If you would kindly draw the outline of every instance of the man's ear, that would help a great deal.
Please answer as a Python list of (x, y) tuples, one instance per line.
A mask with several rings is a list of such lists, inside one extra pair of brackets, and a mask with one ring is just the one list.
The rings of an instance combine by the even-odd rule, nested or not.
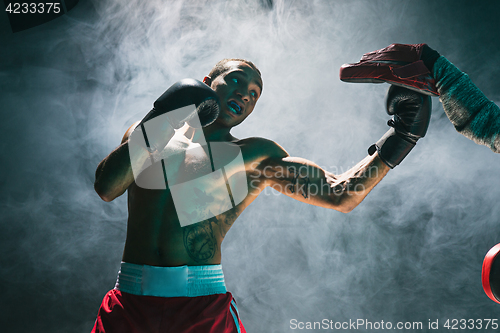
[(203, 80), (203, 82), (209, 86), (210, 88), (212, 81), (211, 77), (207, 76), (205, 76)]

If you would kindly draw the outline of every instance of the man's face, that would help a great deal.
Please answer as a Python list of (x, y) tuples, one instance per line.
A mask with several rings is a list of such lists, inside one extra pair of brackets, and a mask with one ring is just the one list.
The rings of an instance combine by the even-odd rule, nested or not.
[[(262, 92), (262, 81), (258, 72), (246, 63), (238, 61), (231, 61), (225, 64), (226, 71), (217, 77), (211, 82), (210, 86), (217, 94), (220, 100), (221, 106), (220, 114), (216, 122), (225, 126), (230, 127), (236, 126), (240, 123), (253, 111), (254, 107)], [(204, 81), (207, 83), (206, 78)]]

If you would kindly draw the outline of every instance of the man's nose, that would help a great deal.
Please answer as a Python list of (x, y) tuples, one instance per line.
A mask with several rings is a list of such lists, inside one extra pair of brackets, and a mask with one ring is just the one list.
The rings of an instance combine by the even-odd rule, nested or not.
[(237, 89), (237, 93), (241, 98), (243, 100), (246, 102), (248, 102), (250, 99), (249, 89), (244, 87), (240, 87)]

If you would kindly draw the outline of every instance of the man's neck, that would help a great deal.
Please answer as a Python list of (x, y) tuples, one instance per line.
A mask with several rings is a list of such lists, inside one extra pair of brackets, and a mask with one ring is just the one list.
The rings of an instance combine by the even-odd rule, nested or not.
[(230, 133), (231, 128), (223, 127), (218, 124), (214, 123), (214, 124), (208, 126), (202, 129), (190, 129), (186, 134), (191, 140), (193, 142), (199, 142), (203, 141), (203, 135), (206, 142), (211, 141), (228, 141), (228, 142), (236, 140)]

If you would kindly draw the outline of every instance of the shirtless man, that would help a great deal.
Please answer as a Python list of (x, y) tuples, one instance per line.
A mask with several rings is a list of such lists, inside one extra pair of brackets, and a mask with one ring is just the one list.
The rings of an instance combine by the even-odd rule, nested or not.
[[(202, 81), (214, 91), (220, 103), (220, 112), (214, 122), (202, 128), (189, 122), (184, 124), (182, 120), (156, 122), (161, 129), (154, 138), (155, 144), (134, 146), (134, 135), (141, 137), (147, 122), (136, 123), (126, 131), (121, 144), (100, 163), (96, 172), (95, 189), (103, 200), (111, 201), (128, 190), (128, 203), (129, 215), (123, 260), (116, 287), (106, 295), (101, 306), (93, 332), (245, 332), (238, 315), (235, 301), (225, 287), (221, 267), (221, 244), (225, 235), (237, 218), (264, 189), (269, 186), (298, 201), (347, 213), (357, 206), (391, 168), (399, 164), (427, 129), (430, 113), (429, 97), (404, 89), (390, 91), (388, 97), (388, 110), (395, 114), (390, 130), (372, 147), (368, 156), (344, 174), (335, 175), (302, 158), (292, 157), (277, 143), (261, 138), (239, 139), (230, 134), (231, 129), (245, 120), (252, 112), (262, 93), (263, 83), (259, 70), (251, 62), (241, 59), (224, 59)], [(149, 160), (163, 163), (167, 181), (156, 189), (138, 187), (140, 175)], [(188, 182), (198, 178), (197, 188), (190, 195), (186, 190)], [(225, 169), (219, 176), (208, 182), (203, 176), (216, 174), (218, 169)], [(220, 148), (225, 154), (215, 152), (216, 144), (227, 144), (228, 149)], [(229, 193), (232, 205), (227, 205), (227, 196), (221, 193)], [(190, 220), (185, 218), (199, 212), (203, 213)], [(242, 156), (241, 163), (233, 163), (238, 156)], [(175, 132), (170, 123), (180, 126)], [(177, 95), (166, 92), (168, 98)]]

